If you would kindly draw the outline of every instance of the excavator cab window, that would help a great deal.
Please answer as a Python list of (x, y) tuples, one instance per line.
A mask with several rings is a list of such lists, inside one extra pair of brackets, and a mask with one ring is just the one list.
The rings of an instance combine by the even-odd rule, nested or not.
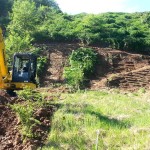
[(15, 82), (33, 82), (33, 83), (35, 82), (36, 70), (36, 56), (32, 54), (28, 54), (24, 53), (20, 54), (21, 53), (18, 53), (14, 55), (13, 69), (12, 76), (12, 81)]

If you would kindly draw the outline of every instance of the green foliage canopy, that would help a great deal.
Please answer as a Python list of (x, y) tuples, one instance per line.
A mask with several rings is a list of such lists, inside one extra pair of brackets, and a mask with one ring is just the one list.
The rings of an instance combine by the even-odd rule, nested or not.
[(18, 0), (19, 1), (15, 1), (12, 9), (11, 20), (10, 24), (8, 25), (9, 35), (6, 41), (6, 44), (8, 52), (10, 55), (14, 53), (15, 52), (20, 52), (20, 51), (24, 52), (31, 47), (31, 41), (33, 40), (32, 35), (35, 30), (35, 25), (37, 22), (37, 17), (35, 3), (31, 1), (27, 0), (22, 1)]
[(5, 10), (4, 9), (0, 9), (1, 22), (2, 26), (6, 25), (8, 22), (1, 21), (7, 16), (8, 20), (8, 12), (12, 12), (9, 19), (10, 21), (7, 28), (8, 37), (6, 42), (7, 48), (10, 53), (21, 51), (25, 51), (30, 48), (33, 42), (75, 42), (80, 42), (86, 45), (97, 45), (103, 47), (107, 47), (143, 53), (150, 53), (150, 29), (149, 31), (150, 23), (150, 12), (128, 13), (111, 13), (113, 12), (98, 14), (96, 15), (83, 13), (75, 15), (70, 15), (62, 13), (57, 3), (53, 0), (23, 0), (25, 1), (17, 0), (8, 0), (6, 1), (2, 0), (0, 3), (0, 7), (4, 6)]
[(92, 49), (88, 48), (80, 48), (76, 50), (72, 52), (72, 53), (69, 57), (69, 66), (64, 68), (64, 76), (68, 84), (73, 87), (77, 89), (78, 89), (82, 86), (83, 86), (84, 81), (89, 78), (89, 77), (94, 71), (94, 66), (97, 61), (97, 55)]

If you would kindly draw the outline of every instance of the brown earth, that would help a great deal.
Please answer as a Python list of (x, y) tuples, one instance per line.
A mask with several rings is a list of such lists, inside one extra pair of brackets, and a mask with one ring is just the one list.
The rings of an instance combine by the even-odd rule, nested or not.
[(43, 56), (43, 55), (47, 56), (48, 60), (47, 67), (46, 65), (45, 69), (41, 75), (40, 80), (40, 84), (42, 87), (46, 87), (51, 85), (55, 83), (62, 83), (63, 81), (63, 76), (62, 78), (63, 71), (63, 67), (66, 65), (67, 61), (68, 55), (71, 54), (72, 50), (74, 50), (80, 47), (80, 45), (79, 44), (75, 44), (57, 43), (50, 43), (52, 44), (37, 45), (40, 47), (44, 50), (41, 55)]
[[(117, 87), (123, 89), (130, 89), (132, 90), (137, 89), (141, 87), (149, 88), (149, 86), (150, 78), (148, 73), (150, 69), (149, 70), (150, 62), (150, 56), (139, 54), (135, 54), (127, 52), (109, 48), (91, 47), (89, 47), (94, 49), (98, 54), (99, 60), (98, 64), (96, 66), (96, 72), (91, 79), (89, 88), (95, 90), (109, 86), (110, 87)], [(82, 46), (78, 44), (59, 43), (53, 43), (49, 44), (45, 45), (47, 46), (39, 45), (39, 46), (45, 49), (44, 54), (45, 55), (47, 55), (48, 59), (48, 63), (42, 76), (40, 80), (43, 87), (52, 85), (56, 83), (60, 83), (64, 82), (63, 75), (63, 69), (67, 62), (68, 55), (71, 54), (72, 50), (76, 50), (77, 48), (82, 47)], [(125, 79), (120, 78), (120, 76), (123, 76), (126, 75)], [(112, 76), (116, 76), (113, 79)], [(136, 73), (131, 73), (134, 71)], [(140, 69), (141, 67), (142, 71)]]
[(34, 134), (38, 134), (38, 137), (33, 138), (25, 140), (24, 142), (23, 137), (19, 130), (20, 126), (20, 122), (14, 111), (12, 110), (8, 104), (21, 103), (23, 103), (23, 101), (13, 97), (11, 97), (3, 91), (0, 91), (0, 150), (33, 150), (38, 148), (36, 147), (41, 147), (46, 139), (47, 138), (47, 134), (50, 128), (51, 124), (51, 120), (50, 118), (52, 117), (54, 109), (54, 106), (49, 106), (42, 108), (40, 108), (34, 112), (34, 118), (38, 120), (39, 120), (40, 124), (34, 126), (33, 131)]
[[(106, 87), (104, 86), (112, 87), (116, 87), (122, 89), (134, 91), (132, 90), (136, 90), (142, 87), (147, 88), (149, 89), (150, 77), (149, 73), (150, 71), (150, 56), (138, 54), (134, 54), (122, 51), (116, 50), (108, 50), (107, 52), (105, 51), (103, 56), (106, 61), (101, 63), (102, 64), (108, 64), (103, 68), (107, 68), (103, 71), (100, 71), (100, 69), (96, 69), (98, 70), (96, 71), (105, 72), (104, 77), (99, 73), (97, 74), (99, 79), (91, 81), (91, 88), (94, 89), (98, 89), (101, 87)], [(98, 50), (99, 54), (101, 55), (102, 50)]]

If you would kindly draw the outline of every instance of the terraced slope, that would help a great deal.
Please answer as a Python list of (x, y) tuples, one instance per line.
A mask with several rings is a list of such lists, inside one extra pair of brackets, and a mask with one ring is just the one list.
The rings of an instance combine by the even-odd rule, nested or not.
[[(142, 87), (149, 87), (149, 77), (146, 72), (149, 72), (150, 60), (150, 56), (138, 54), (135, 54), (108, 48), (92, 47), (90, 48), (93, 48), (98, 53), (99, 61), (96, 67), (96, 72), (91, 79), (91, 89), (99, 89), (99, 88), (107, 86), (125, 88), (130, 88), (132, 89)], [(82, 47), (78, 44), (58, 43), (50, 43), (52, 44), (43, 45), (43, 47), (45, 47), (44, 55), (47, 55), (48, 59), (48, 63), (43, 74), (43, 75), (40, 80), (41, 82), (41, 86), (45, 87), (55, 83), (60, 83), (64, 82), (63, 76), (63, 69), (67, 62), (68, 55), (73, 51), (71, 50), (75, 50), (80, 47)], [(113, 79), (112, 76), (116, 76)], [(147, 68), (146, 70), (143, 68)]]
[[(109, 69), (108, 69), (106, 75), (105, 73), (105, 77), (101, 76), (99, 76), (99, 78), (100, 79), (91, 81), (91, 87), (94, 89), (98, 89), (98, 88), (107, 86), (112, 87), (117, 87), (125, 89), (129, 89), (132, 90), (137, 89), (141, 87), (149, 88), (150, 78), (150, 56), (143, 55), (139, 54), (133, 54), (125, 52), (115, 50), (113, 51), (109, 51), (108, 49), (105, 59), (106, 60), (105, 64), (108, 64)], [(102, 54), (100, 50), (99, 52), (100, 56)]]
[(133, 90), (141, 87), (149, 88), (150, 86), (150, 65), (139, 69), (136, 69), (136, 70), (125, 73), (118, 74), (108, 81), (109, 86), (124, 88)]

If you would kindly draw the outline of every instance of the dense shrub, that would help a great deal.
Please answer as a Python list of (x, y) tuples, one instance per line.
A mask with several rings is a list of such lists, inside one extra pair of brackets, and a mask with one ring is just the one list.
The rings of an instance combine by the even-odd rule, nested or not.
[(72, 87), (79, 88), (83, 85), (84, 81), (84, 80), (88, 79), (90, 75), (94, 72), (94, 66), (97, 60), (97, 55), (92, 49), (88, 48), (80, 48), (76, 50), (72, 52), (72, 53), (69, 57), (69, 66), (64, 68), (64, 76), (68, 84), (72, 86)]

